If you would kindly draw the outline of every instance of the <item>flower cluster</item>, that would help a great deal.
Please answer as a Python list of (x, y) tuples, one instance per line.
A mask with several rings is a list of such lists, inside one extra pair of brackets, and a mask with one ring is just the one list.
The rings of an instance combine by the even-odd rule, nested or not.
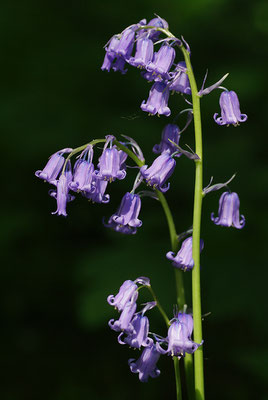
[(116, 295), (110, 295), (107, 299), (108, 303), (120, 312), (118, 320), (111, 319), (108, 324), (111, 329), (119, 333), (118, 342), (123, 345), (125, 344), (135, 349), (142, 349), (141, 356), (136, 360), (130, 358), (128, 362), (131, 372), (139, 374), (139, 380), (146, 383), (149, 377), (155, 378), (159, 376), (160, 372), (156, 365), (161, 354), (164, 354), (181, 358), (187, 353), (192, 354), (202, 343), (198, 344), (192, 341), (191, 337), (193, 329), (193, 317), (189, 314), (179, 312), (169, 323), (169, 328), (167, 333), (167, 337), (164, 338), (156, 334), (149, 332), (149, 320), (145, 313), (158, 305), (155, 301), (146, 303), (140, 311), (136, 312), (137, 308), (138, 291), (143, 287), (150, 288), (150, 280), (144, 277), (140, 277), (133, 281), (128, 280), (123, 283)]

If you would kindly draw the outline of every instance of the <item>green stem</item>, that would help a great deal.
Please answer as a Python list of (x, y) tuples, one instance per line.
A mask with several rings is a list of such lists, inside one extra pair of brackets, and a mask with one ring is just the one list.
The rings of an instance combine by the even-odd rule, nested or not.
[(181, 382), (180, 375), (179, 361), (178, 357), (173, 357), (174, 367), (175, 372), (176, 390), (176, 394), (177, 400), (182, 400)]
[[(201, 304), (200, 268), (200, 230), (201, 226), (202, 194), (203, 184), (202, 180), (203, 176), (202, 169), (202, 129), (201, 124), (200, 101), (196, 83), (191, 64), (189, 54), (185, 48), (181, 47), (185, 60), (190, 83), (191, 87), (193, 108), (195, 135), (195, 151), (199, 158), (200, 159), (195, 161), (196, 168), (195, 177), (194, 210), (193, 215), (193, 253), (194, 267), (192, 273), (192, 301), (194, 325), (194, 341), (201, 344), (202, 338), (202, 327)], [(194, 354), (195, 392), (196, 400), (205, 400), (204, 387), (203, 358), (203, 346), (200, 346)]]
[(167, 326), (168, 327), (170, 326), (169, 319), (166, 314), (160, 303), (157, 298), (151, 286), (150, 287), (148, 286), (143, 286), (145, 287), (149, 290), (152, 295), (153, 298), (156, 303), (157, 306), (163, 318), (164, 319)]

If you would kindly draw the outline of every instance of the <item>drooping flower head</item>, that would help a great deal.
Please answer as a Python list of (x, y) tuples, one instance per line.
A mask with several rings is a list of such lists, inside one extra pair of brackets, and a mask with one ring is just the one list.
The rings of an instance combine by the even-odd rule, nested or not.
[(49, 160), (43, 170), (39, 170), (35, 172), (35, 175), (39, 178), (50, 183), (51, 184), (57, 185), (57, 178), (64, 164), (65, 160), (65, 159), (62, 154), (69, 153), (74, 149), (69, 148), (65, 148), (65, 149), (60, 150), (52, 155), (49, 159)]
[(133, 327), (131, 323), (133, 317), (135, 313), (137, 306), (136, 301), (138, 296), (138, 292), (136, 291), (135, 291), (131, 298), (126, 304), (124, 307), (118, 320), (111, 319), (108, 323), (109, 327), (113, 330), (117, 332), (122, 331), (129, 333), (133, 332)]
[(168, 85), (169, 90), (172, 91), (185, 94), (191, 94), (191, 89), (189, 80), (188, 76), (186, 72), (186, 63), (183, 61), (178, 63), (173, 73), (170, 73), (171, 79), (169, 84)]
[[(177, 150), (176, 146), (172, 143), (171, 144), (170, 140), (177, 144), (179, 144), (180, 135), (180, 131), (178, 126), (175, 124), (169, 124), (164, 127), (164, 128), (162, 132), (162, 136), (160, 144), (155, 144), (152, 151), (157, 154), (163, 153), (165, 151), (169, 151), (170, 155), (171, 154), (177, 151)], [(175, 156), (179, 156), (182, 154), (178, 154)]]
[(135, 361), (134, 359), (129, 359), (128, 363), (130, 367), (131, 372), (140, 374), (139, 375), (139, 380), (142, 382), (147, 382), (149, 377), (155, 378), (159, 376), (160, 375), (160, 371), (156, 366), (156, 364), (160, 356), (159, 352), (156, 349), (155, 345), (153, 343), (151, 346), (145, 347), (139, 359)]
[(135, 281), (130, 280), (126, 280), (121, 286), (117, 295), (116, 296), (112, 295), (108, 296), (107, 301), (111, 306), (113, 306), (119, 310), (117, 311), (122, 311), (127, 303), (128, 303), (137, 289), (138, 287)]
[(143, 101), (141, 105), (141, 109), (146, 112), (147, 112), (151, 115), (156, 115), (154, 114), (169, 116), (171, 113), (169, 106), (168, 108), (169, 91), (166, 84), (163, 82), (155, 82), (151, 88), (147, 102)]
[(147, 184), (161, 191), (162, 192), (166, 192), (169, 188), (170, 184), (169, 183), (165, 185), (165, 183), (172, 174), (175, 168), (176, 162), (170, 155), (169, 151), (165, 151), (159, 156), (155, 159), (153, 163), (149, 168), (145, 165), (141, 167), (140, 172), (144, 179), (146, 180)]
[[(168, 345), (166, 351), (161, 347), (160, 343), (156, 343), (156, 347), (158, 351), (162, 354), (166, 354), (180, 358), (185, 355), (185, 353), (193, 354), (201, 344), (197, 344), (191, 340), (191, 334), (190, 330), (192, 326), (192, 322), (190, 322), (191, 315), (186, 320), (186, 316), (179, 318), (174, 318), (171, 322), (171, 324), (168, 330), (168, 335), (164, 342)], [(182, 322), (183, 318), (185, 318), (185, 322)]]
[(122, 162), (122, 158), (121, 153), (117, 150), (116, 146), (111, 145), (113, 140), (115, 140), (113, 136), (109, 135), (105, 144), (103, 150), (102, 154), (99, 159), (98, 170), (94, 170), (94, 174), (98, 180), (99, 179), (112, 182), (116, 179), (120, 180), (125, 178), (127, 172), (123, 169), (124, 166)]
[(142, 226), (142, 221), (138, 219), (138, 217), (141, 207), (141, 200), (139, 195), (127, 192), (124, 196), (122, 200), (119, 208), (117, 212), (111, 216), (107, 224), (103, 224), (107, 227), (109, 227), (119, 232), (127, 234), (135, 234), (138, 227)]
[(233, 91), (228, 91), (226, 90), (221, 93), (220, 99), (221, 117), (218, 117), (218, 113), (214, 113), (214, 118), (215, 122), (219, 125), (227, 125), (232, 124), (235, 126), (239, 125), (240, 122), (244, 122), (248, 119), (246, 114), (241, 114), (239, 101), (238, 98), (237, 94)]
[(150, 72), (162, 79), (168, 79), (169, 77), (168, 73), (173, 63), (176, 54), (174, 48), (167, 44), (163, 44), (160, 48), (157, 53), (154, 54), (154, 57), (152, 61), (148, 64), (146, 68), (148, 72)]
[(116, 54), (123, 57), (127, 61), (130, 57), (134, 46), (135, 36), (135, 31), (132, 27), (128, 27), (130, 28), (125, 29), (122, 34), (118, 45), (116, 49)]
[(242, 214), (240, 218), (239, 209), (240, 203), (239, 198), (237, 193), (233, 192), (224, 192), (220, 198), (219, 204), (218, 217), (214, 217), (214, 213), (211, 214), (211, 219), (215, 224), (228, 227), (232, 226), (238, 229), (242, 229), (245, 224), (245, 218)]
[(67, 216), (66, 208), (67, 202), (68, 202), (72, 201), (75, 197), (69, 194), (69, 183), (71, 182), (72, 178), (71, 165), (70, 160), (66, 163), (66, 167), (64, 173), (60, 175), (60, 176), (57, 182), (57, 191), (51, 190), (49, 192), (50, 196), (56, 199), (57, 201), (57, 209), (54, 213), (53, 211), (52, 214)]
[(90, 144), (81, 155), (75, 164), (74, 169), (72, 181), (69, 184), (69, 188), (75, 192), (84, 191), (90, 192), (92, 189), (92, 183), (94, 168), (92, 161), (93, 155), (93, 148)]
[[(183, 241), (182, 245), (180, 249), (176, 255), (171, 251), (166, 254), (166, 256), (169, 260), (173, 261), (172, 264), (175, 267), (183, 270), (186, 271), (193, 269), (194, 265), (194, 261), (192, 257), (192, 237), (189, 237)], [(201, 238), (200, 243), (200, 252), (203, 250), (204, 244), (203, 240)]]
[(135, 67), (142, 68), (146, 68), (148, 64), (152, 61), (154, 53), (154, 47), (153, 42), (151, 39), (144, 37), (146, 38), (141, 38), (137, 40), (136, 51), (135, 56), (129, 58), (128, 63)]

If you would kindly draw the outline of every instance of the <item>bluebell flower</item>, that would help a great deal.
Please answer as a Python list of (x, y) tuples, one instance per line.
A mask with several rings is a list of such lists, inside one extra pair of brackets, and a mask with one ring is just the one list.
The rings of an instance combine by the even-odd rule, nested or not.
[(149, 168), (145, 165), (141, 167), (140, 172), (143, 177), (146, 181), (148, 185), (152, 186), (154, 189), (158, 189), (162, 192), (166, 192), (169, 188), (170, 184), (165, 184), (167, 180), (172, 174), (174, 170), (176, 165), (176, 161), (170, 155), (169, 151), (165, 151), (159, 156), (155, 159), (153, 163)]
[(147, 102), (143, 101), (141, 105), (141, 109), (146, 112), (147, 112), (151, 115), (156, 115), (154, 114), (169, 116), (171, 113), (169, 106), (168, 108), (169, 91), (166, 84), (163, 82), (155, 82), (151, 88)]
[(159, 376), (161, 371), (157, 368), (156, 364), (160, 356), (159, 352), (156, 349), (155, 345), (153, 343), (151, 346), (145, 347), (139, 359), (135, 361), (134, 359), (129, 359), (128, 362), (131, 372), (140, 374), (139, 375), (139, 380), (142, 382), (147, 382), (149, 377), (155, 378)]
[(92, 182), (93, 178), (94, 166), (92, 162), (93, 156), (93, 148), (90, 144), (81, 155), (80, 158), (76, 161), (73, 172), (73, 176), (72, 180), (69, 184), (69, 188), (75, 192), (84, 191), (90, 192), (92, 189)]
[(219, 204), (218, 217), (214, 217), (214, 213), (211, 214), (211, 219), (215, 224), (228, 227), (232, 226), (238, 229), (242, 229), (245, 224), (245, 218), (242, 214), (240, 218), (239, 209), (240, 203), (239, 198), (237, 193), (233, 192), (224, 192), (220, 198)]
[(183, 61), (178, 63), (176, 67), (174, 72), (169, 74), (171, 78), (171, 79), (168, 84), (168, 88), (170, 91), (174, 91), (176, 92), (190, 95), (191, 93), (191, 89), (189, 80), (188, 76), (186, 72), (187, 71), (186, 67), (186, 63)]
[(147, 317), (144, 315), (139, 313), (137, 314), (136, 314), (131, 322), (133, 329), (128, 335), (124, 337), (124, 332), (120, 333), (118, 337), (118, 342), (121, 344), (128, 344), (129, 346), (134, 348), (147, 347), (153, 344), (153, 340), (152, 339), (148, 337), (149, 329), (149, 321)]
[(67, 216), (66, 208), (67, 202), (68, 202), (72, 201), (75, 197), (69, 194), (69, 182), (70, 184), (72, 178), (71, 165), (70, 161), (68, 161), (65, 170), (63, 174), (61, 174), (57, 182), (57, 191), (51, 190), (49, 192), (50, 196), (56, 199), (57, 201), (57, 209), (54, 213), (53, 211), (52, 214)]
[(93, 175), (91, 183), (91, 187), (90, 191), (86, 191), (82, 192), (83, 196), (94, 203), (101, 203), (105, 204), (109, 202), (110, 198), (110, 195), (105, 193), (108, 183), (108, 181), (103, 180), (99, 179), (94, 175)]
[(117, 212), (111, 216), (107, 224), (103, 224), (107, 227), (109, 227), (119, 232), (127, 234), (135, 234), (138, 227), (142, 226), (142, 221), (138, 219), (138, 217), (141, 207), (141, 200), (139, 195), (127, 192), (123, 197), (119, 208)]
[(146, 68), (148, 64), (152, 61), (154, 53), (154, 46), (152, 40), (148, 38), (141, 38), (137, 40), (136, 51), (135, 55), (134, 57), (130, 57), (128, 61), (129, 64), (135, 67), (142, 68)]
[(117, 332), (122, 331), (129, 333), (133, 332), (133, 327), (131, 323), (137, 307), (136, 301), (138, 296), (138, 292), (136, 290), (131, 298), (132, 299), (128, 301), (124, 307), (118, 320), (111, 319), (108, 323), (109, 327), (113, 330)]
[(119, 310), (117, 311), (122, 311), (128, 302), (129, 302), (133, 295), (136, 291), (138, 287), (135, 281), (130, 280), (126, 280), (121, 286), (116, 296), (112, 295), (108, 296), (107, 301), (111, 306), (113, 306)]
[(157, 53), (154, 54), (154, 57), (152, 61), (146, 67), (147, 71), (152, 73), (164, 80), (169, 78), (169, 77), (168, 73), (172, 65), (175, 58), (176, 53), (174, 49), (174, 48), (167, 44), (163, 44), (160, 48)]
[(72, 152), (73, 149), (69, 148), (65, 148), (65, 149), (60, 150), (52, 155), (49, 159), (49, 160), (43, 170), (39, 170), (35, 172), (35, 175), (39, 178), (44, 180), (51, 184), (57, 185), (57, 178), (60, 172), (61, 171), (65, 161), (63, 154)]
[(135, 36), (135, 32), (133, 28), (129, 27), (122, 32), (119, 43), (116, 50), (116, 54), (123, 57), (127, 61), (130, 57), (134, 46)]
[(240, 122), (244, 122), (248, 119), (246, 114), (241, 114), (239, 101), (238, 98), (237, 94), (233, 91), (228, 91), (226, 90), (221, 93), (220, 99), (221, 117), (218, 117), (218, 113), (214, 113), (214, 118), (215, 122), (219, 125), (227, 125), (232, 124), (235, 126), (239, 125)]
[(109, 45), (105, 47), (106, 52), (104, 60), (102, 65), (101, 68), (102, 71), (106, 70), (109, 72), (114, 62), (117, 57), (116, 50), (118, 46), (119, 42), (119, 39), (117, 35), (115, 35), (109, 40), (108, 44)]
[[(175, 124), (167, 124), (164, 128), (162, 132), (162, 136), (160, 144), (155, 144), (152, 151), (157, 154), (163, 153), (164, 152), (168, 150), (170, 154), (172, 154), (177, 151), (177, 147), (172, 143), (171, 144), (170, 140), (177, 144), (178, 146), (180, 137), (180, 132), (179, 127)], [(179, 153), (175, 155), (177, 156), (177, 157), (182, 155)]]
[(171, 322), (171, 324), (168, 330), (168, 337), (162, 342), (167, 344), (167, 348), (166, 350), (162, 348), (160, 343), (156, 343), (156, 348), (159, 353), (174, 356), (180, 358), (185, 355), (185, 353), (193, 354), (201, 344), (197, 344), (191, 340), (191, 333), (193, 333), (189, 331), (190, 324), (189, 320), (186, 320), (186, 323), (182, 322), (179, 318), (174, 318)]
[[(182, 245), (180, 249), (175, 256), (175, 253), (171, 251), (166, 254), (166, 256), (169, 260), (173, 261), (172, 265), (177, 268), (186, 271), (193, 269), (194, 265), (194, 261), (192, 257), (192, 236), (183, 241)], [(201, 238), (200, 243), (200, 252), (203, 250), (204, 244), (203, 240)]]

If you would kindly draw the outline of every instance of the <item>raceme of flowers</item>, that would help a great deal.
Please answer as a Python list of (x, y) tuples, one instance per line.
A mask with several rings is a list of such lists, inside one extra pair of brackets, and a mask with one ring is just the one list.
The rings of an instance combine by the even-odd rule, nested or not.
[(162, 337), (157, 334), (150, 332), (149, 325), (149, 318), (144, 314), (158, 305), (156, 301), (145, 303), (142, 309), (137, 312), (137, 303), (139, 290), (145, 287), (150, 289), (150, 280), (144, 277), (140, 277), (133, 281), (129, 280), (125, 281), (120, 288), (118, 294), (108, 296), (107, 300), (109, 304), (119, 311), (120, 314), (117, 320), (111, 319), (108, 324), (111, 329), (119, 333), (118, 338), (119, 344), (126, 345), (132, 348), (141, 350), (140, 356), (136, 359), (129, 359), (128, 362), (131, 372), (139, 374), (139, 380), (146, 383), (149, 377), (154, 378), (158, 377), (160, 373), (157, 363), (161, 355), (175, 356), (179, 359), (187, 353), (193, 354), (202, 343), (196, 343), (192, 341), (191, 337), (193, 330), (193, 319), (191, 314), (187, 314), (183, 312), (176, 313), (175, 317), (169, 321), (169, 326), (166, 338)]

